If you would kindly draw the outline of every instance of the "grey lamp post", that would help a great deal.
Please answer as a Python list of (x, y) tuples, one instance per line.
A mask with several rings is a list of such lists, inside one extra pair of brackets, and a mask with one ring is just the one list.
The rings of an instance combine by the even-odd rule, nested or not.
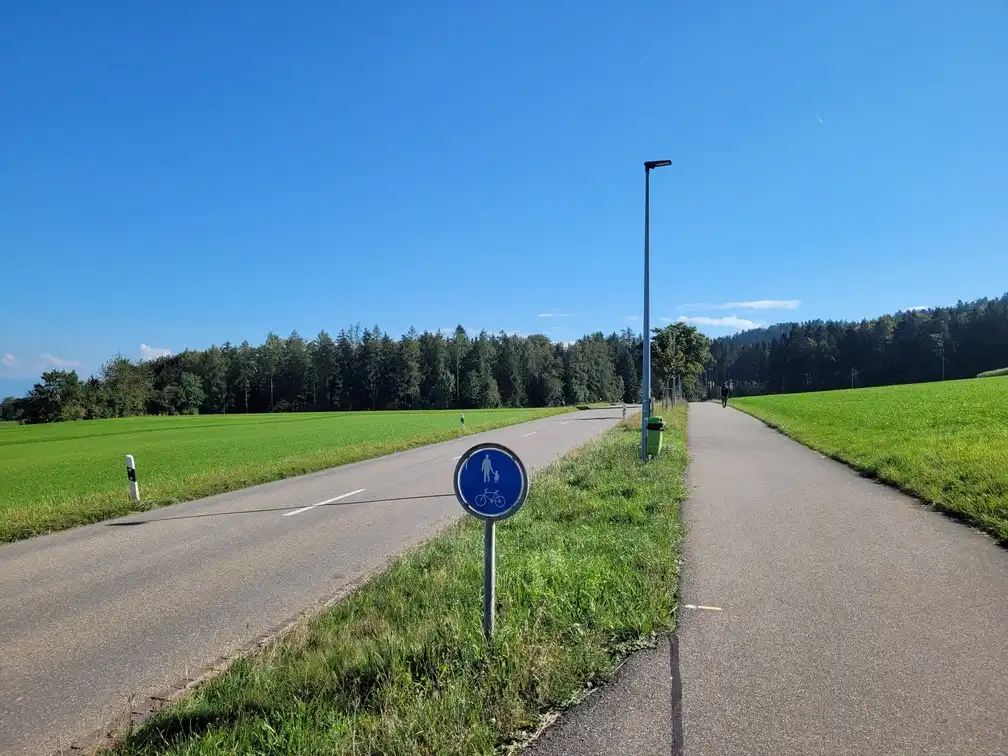
[(645, 174), (644, 271), (643, 351), (642, 406), (641, 447), (641, 457), (643, 462), (647, 462), (647, 420), (650, 413), (650, 395), (651, 391), (650, 382), (651, 365), (650, 352), (650, 312), (649, 279), (650, 275), (649, 254), (649, 216), (650, 194), (650, 170), (671, 165), (670, 159), (644, 162)]

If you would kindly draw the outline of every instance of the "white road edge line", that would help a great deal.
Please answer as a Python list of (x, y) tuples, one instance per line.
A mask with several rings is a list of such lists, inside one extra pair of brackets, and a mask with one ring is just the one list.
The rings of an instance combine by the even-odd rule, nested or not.
[(287, 517), (299, 514), (317, 507), (333, 503), (357, 494), (364, 492), (366, 489), (362, 488), (311, 505), (283, 514), (282, 516)]
[(528, 433), (522, 434), (521, 438), (522, 437), (527, 437), (535, 434), (538, 431), (533, 431)]
[(569, 423), (571, 421), (567, 420), (569, 421), (565, 421), (561, 422), (561, 425), (565, 425)]

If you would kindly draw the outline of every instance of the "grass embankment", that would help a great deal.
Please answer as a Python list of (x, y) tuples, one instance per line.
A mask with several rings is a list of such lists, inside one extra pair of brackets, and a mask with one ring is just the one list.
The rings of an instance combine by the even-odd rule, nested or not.
[(978, 374), (977, 378), (986, 378), (1008, 376), (1008, 367), (1004, 368), (993, 370), (983, 372)]
[(531, 493), (522, 511), (498, 527), (498, 608), (496, 636), (488, 647), (481, 634), (482, 527), (471, 518), (398, 561), (388, 572), (261, 654), (236, 662), (226, 673), (197, 689), (190, 697), (157, 714), (116, 749), (118, 756), (221, 754), (489, 754), (537, 727), (543, 712), (571, 704), (591, 685), (611, 675), (622, 657), (672, 627), (678, 576), (679, 503), (684, 496), (686, 410), (683, 405), (670, 415), (666, 453), (645, 467), (638, 460), (638, 436), (630, 423), (608, 433), (535, 476)]
[[(454, 411), (404, 412), (317, 413), (173, 417), (144, 417), (45, 425), (0, 427), (0, 542), (11, 541), (180, 501), (193, 499), (455, 438), (459, 435), (459, 413)], [(475, 410), (465, 412), (467, 433), (479, 432), (569, 411), (570, 407), (549, 409)], [(124, 455), (134, 454), (142, 498), (140, 506), (129, 500)]]
[(1003, 544), (1008, 545), (1008, 379), (955, 381), (843, 391), (737, 399), (731, 403), (807, 445), (896, 486), (994, 535)]

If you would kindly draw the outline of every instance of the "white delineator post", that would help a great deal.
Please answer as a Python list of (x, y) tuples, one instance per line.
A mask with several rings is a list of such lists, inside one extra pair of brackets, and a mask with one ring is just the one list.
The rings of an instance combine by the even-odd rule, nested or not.
[(134, 457), (131, 455), (126, 455), (127, 476), (128, 476), (131, 499), (135, 502), (140, 503), (140, 496), (136, 473)]

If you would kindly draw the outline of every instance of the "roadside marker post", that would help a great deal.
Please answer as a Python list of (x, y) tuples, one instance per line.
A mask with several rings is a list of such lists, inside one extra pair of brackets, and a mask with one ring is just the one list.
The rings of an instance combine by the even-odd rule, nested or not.
[(131, 499), (136, 503), (140, 503), (140, 496), (136, 473), (134, 457), (131, 455), (126, 455), (126, 460), (127, 474), (129, 483), (130, 495)]
[(463, 435), (465, 432), (465, 422), (464, 413), (460, 413), (460, 414), (461, 431)]
[(472, 447), (459, 458), (454, 472), (453, 485), (457, 499), (465, 511), (484, 522), (484, 577), (483, 600), (483, 632), (488, 642), (492, 639), (495, 621), (495, 527), (497, 522), (515, 514), (524, 503), (529, 491), (529, 477), (523, 464), (515, 453), (503, 445), (492, 443), (483, 443)]

